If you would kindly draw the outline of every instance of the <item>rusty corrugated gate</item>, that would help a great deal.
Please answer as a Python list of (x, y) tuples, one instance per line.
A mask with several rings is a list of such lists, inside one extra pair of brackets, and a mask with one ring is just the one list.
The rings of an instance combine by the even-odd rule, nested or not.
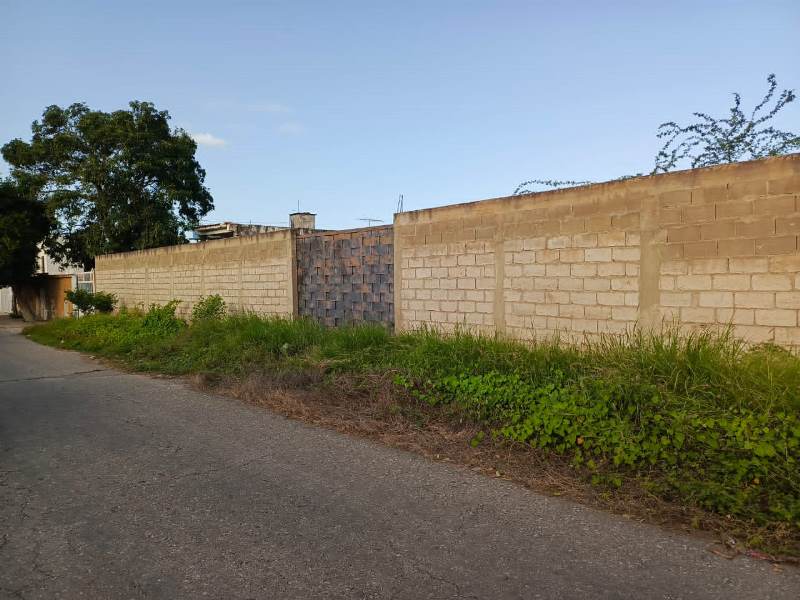
[(380, 226), (341, 232), (320, 232), (297, 236), (296, 241), (297, 288), (299, 315), (310, 317), (328, 326), (337, 326), (355, 323), (383, 323), (392, 328), (394, 323), (393, 262), (393, 226)]

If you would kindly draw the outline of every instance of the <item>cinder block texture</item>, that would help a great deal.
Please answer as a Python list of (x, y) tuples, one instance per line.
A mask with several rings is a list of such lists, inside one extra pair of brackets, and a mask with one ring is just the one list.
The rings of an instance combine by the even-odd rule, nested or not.
[(394, 311), (394, 255), (392, 226), (380, 226), (349, 231), (316, 233), (296, 237), (298, 309), (300, 315), (311, 317), (324, 324), (331, 326), (365, 322), (384, 323), (393, 327)]
[(174, 299), (181, 301), (177, 311), (184, 315), (189, 314), (196, 301), (202, 296), (217, 294), (222, 296), (230, 309), (268, 315), (290, 315), (294, 313), (292, 265), (293, 261), (293, 241), (290, 231), (278, 231), (257, 235), (101, 256), (96, 259), (96, 289), (116, 294), (122, 306), (147, 308), (150, 304), (164, 304)]
[(800, 154), (749, 162), (404, 213), (395, 216), (396, 285), (399, 296), (395, 316), (397, 329), (408, 329), (430, 324), (449, 330), (457, 326), (524, 339), (557, 335), (578, 341), (607, 332), (622, 333), (637, 324), (650, 328), (674, 321), (687, 328), (732, 326), (734, 333), (753, 342), (773, 342), (788, 346), (800, 346)]

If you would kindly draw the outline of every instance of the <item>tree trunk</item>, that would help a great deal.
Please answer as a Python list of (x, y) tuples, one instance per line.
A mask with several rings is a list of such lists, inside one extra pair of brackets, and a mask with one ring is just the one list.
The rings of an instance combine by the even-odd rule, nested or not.
[(35, 306), (32, 305), (30, 295), (25, 295), (20, 285), (12, 285), (12, 292), (17, 311), (19, 312), (25, 322), (34, 322), (36, 319), (36, 313)]

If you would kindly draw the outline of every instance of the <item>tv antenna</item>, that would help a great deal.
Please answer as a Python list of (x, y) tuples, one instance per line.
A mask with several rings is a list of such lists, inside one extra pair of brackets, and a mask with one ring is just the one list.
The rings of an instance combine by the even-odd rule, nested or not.
[(369, 218), (360, 218), (357, 220), (367, 222), (367, 226), (372, 226), (373, 223), (383, 223), (383, 220), (379, 219)]
[(404, 197), (402, 193), (400, 193), (398, 198), (397, 207), (396, 213), (400, 213), (404, 212)]

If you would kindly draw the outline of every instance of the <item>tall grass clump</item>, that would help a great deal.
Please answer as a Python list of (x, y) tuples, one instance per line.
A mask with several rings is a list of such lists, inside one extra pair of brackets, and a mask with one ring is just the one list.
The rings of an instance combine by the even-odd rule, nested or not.
[(39, 341), (119, 358), (141, 368), (173, 373), (207, 372), (243, 375), (253, 371), (316, 370), (338, 375), (388, 375), (419, 402), (446, 408), (446, 413), (474, 421), (496, 437), (509, 439), (569, 457), (577, 472), (603, 484), (617, 485), (634, 479), (660, 497), (761, 524), (780, 524), (800, 530), (800, 358), (772, 345), (747, 346), (726, 331), (686, 333), (670, 327), (656, 333), (637, 330), (621, 336), (607, 336), (578, 347), (555, 338), (526, 344), (460, 330), (447, 334), (428, 329), (394, 335), (380, 325), (329, 329), (309, 320), (220, 313), (211, 305), (208, 318), (197, 315), (188, 325), (176, 317), (173, 303), (143, 311), (52, 322), (28, 330)]
[(204, 319), (193, 321), (180, 345), (176, 350), (175, 361), (186, 365), (188, 370), (221, 373), (240, 374), (256, 368), (268, 368), (279, 362), (302, 356), (320, 344), (323, 336), (323, 328), (312, 321), (304, 320), (294, 321), (277, 317), (261, 317), (251, 314), (232, 314), (220, 319)]
[(757, 407), (765, 411), (793, 409), (800, 410), (800, 360), (789, 351), (771, 344), (749, 346), (732, 335), (730, 330), (689, 332), (683, 332), (673, 326), (656, 333), (646, 332), (638, 329), (621, 336), (608, 336), (587, 345), (586, 353), (601, 375), (610, 370), (625, 377), (651, 381), (674, 394), (687, 396), (727, 409)]
[(178, 302), (171, 302), (163, 306), (153, 305), (145, 312), (134, 310), (123, 310), (115, 315), (104, 313), (94, 313), (78, 319), (62, 319), (29, 328), (28, 333), (32, 338), (43, 343), (96, 353), (100, 355), (130, 359), (149, 355), (159, 356), (163, 353), (164, 345), (173, 342), (176, 336), (186, 328), (186, 323), (174, 315)]
[(201, 296), (195, 305), (192, 310), (192, 321), (220, 319), (224, 317), (226, 313), (226, 304), (223, 298), (218, 294), (214, 294), (206, 297)]

